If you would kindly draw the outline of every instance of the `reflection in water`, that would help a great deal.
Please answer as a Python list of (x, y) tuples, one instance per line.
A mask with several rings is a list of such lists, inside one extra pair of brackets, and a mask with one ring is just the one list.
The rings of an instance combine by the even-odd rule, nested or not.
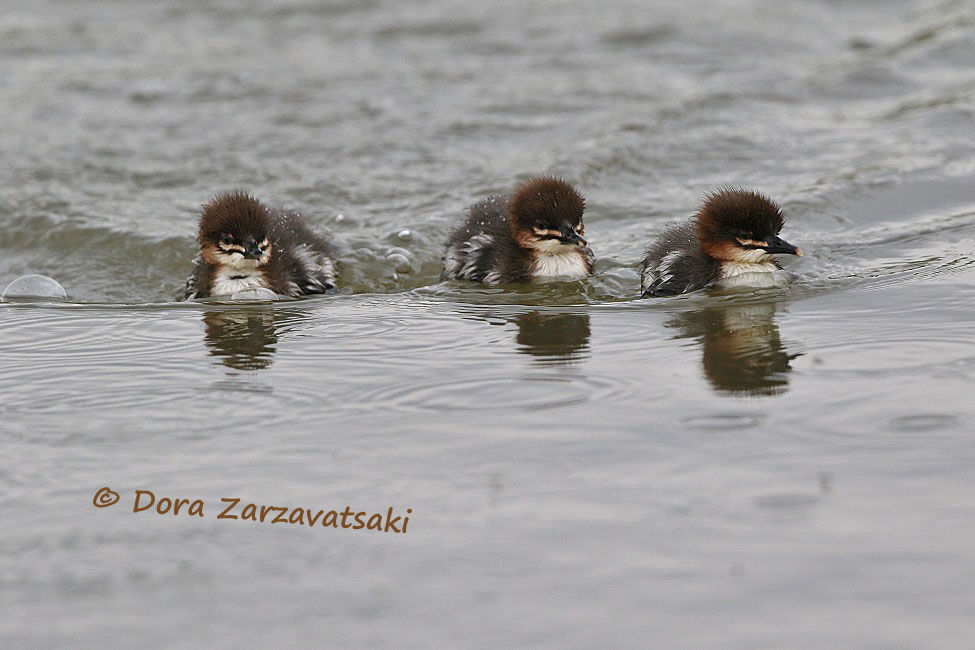
[(800, 355), (790, 354), (783, 349), (778, 327), (774, 321), (775, 304), (729, 305), (684, 313), (666, 324), (681, 329), (680, 338), (698, 338), (702, 344), (702, 364), (705, 375), (715, 390), (736, 395), (778, 395), (788, 390), (788, 374), (791, 370), (790, 361)]
[(252, 306), (247, 308), (206, 311), (203, 316), (205, 328), (204, 339), (211, 355), (221, 357), (221, 361), (228, 367), (243, 370), (256, 370), (268, 367), (272, 362), (272, 356), (276, 349), (277, 337), (275, 326), (275, 313), (273, 307), (260, 307)]
[(563, 313), (547, 314), (535, 311), (514, 316), (513, 321), (518, 326), (518, 333), (516, 337), (517, 348), (519, 352), (542, 358), (540, 361), (569, 362), (581, 359), (588, 355), (590, 332), (589, 315)]

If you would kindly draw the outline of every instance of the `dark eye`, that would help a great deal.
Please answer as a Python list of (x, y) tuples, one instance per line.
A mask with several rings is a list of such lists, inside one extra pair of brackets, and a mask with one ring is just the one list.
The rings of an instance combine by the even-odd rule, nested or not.
[(233, 244), (233, 239), (230, 235), (226, 234), (225, 234), (221, 236), (221, 238), (220, 243), (224, 245), (229, 245)]
[(543, 221), (539, 220), (534, 223), (534, 228), (541, 230), (547, 230), (546, 225)]

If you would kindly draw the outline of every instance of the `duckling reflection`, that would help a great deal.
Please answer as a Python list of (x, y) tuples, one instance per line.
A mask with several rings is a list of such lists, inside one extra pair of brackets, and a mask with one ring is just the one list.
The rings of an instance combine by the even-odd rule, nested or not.
[(588, 354), (590, 331), (589, 314), (555, 313), (543, 313), (536, 310), (514, 316), (513, 321), (518, 327), (518, 333), (516, 337), (517, 348), (519, 352), (537, 357), (539, 362), (571, 363), (585, 358)]
[(789, 385), (790, 361), (801, 354), (790, 354), (784, 349), (774, 317), (776, 309), (774, 304), (729, 305), (681, 314), (666, 325), (681, 329), (680, 338), (698, 338), (702, 344), (702, 364), (705, 376), (716, 391), (736, 395), (772, 396), (787, 392)]
[(252, 307), (248, 308), (206, 311), (203, 316), (205, 328), (204, 341), (211, 355), (219, 357), (224, 365), (239, 370), (259, 370), (271, 365), (277, 342), (277, 335), (275, 327), (275, 313), (272, 307)]

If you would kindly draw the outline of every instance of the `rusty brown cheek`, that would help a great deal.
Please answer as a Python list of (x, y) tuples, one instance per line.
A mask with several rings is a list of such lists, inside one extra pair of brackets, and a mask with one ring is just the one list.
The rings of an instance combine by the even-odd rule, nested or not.
[(201, 257), (209, 264), (214, 265), (218, 264), (218, 255), (224, 252), (220, 247), (214, 244), (213, 244), (202, 247), (201, 252)]
[(735, 253), (739, 248), (727, 242), (702, 242), (702, 249), (710, 256), (715, 259), (725, 261), (732, 261), (736, 259)]

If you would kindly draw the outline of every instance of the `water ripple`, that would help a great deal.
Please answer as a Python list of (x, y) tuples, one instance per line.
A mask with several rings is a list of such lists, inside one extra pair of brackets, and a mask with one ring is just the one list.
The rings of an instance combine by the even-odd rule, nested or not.
[(416, 379), (412, 381), (367, 389), (361, 396), (362, 405), (369, 406), (380, 404), (387, 408), (404, 411), (495, 413), (501, 408), (506, 412), (529, 412), (575, 406), (597, 401), (610, 403), (623, 400), (634, 391), (626, 379), (615, 376), (589, 374), (577, 376), (557, 374), (515, 376), (479, 373), (468, 377), (459, 376)]

